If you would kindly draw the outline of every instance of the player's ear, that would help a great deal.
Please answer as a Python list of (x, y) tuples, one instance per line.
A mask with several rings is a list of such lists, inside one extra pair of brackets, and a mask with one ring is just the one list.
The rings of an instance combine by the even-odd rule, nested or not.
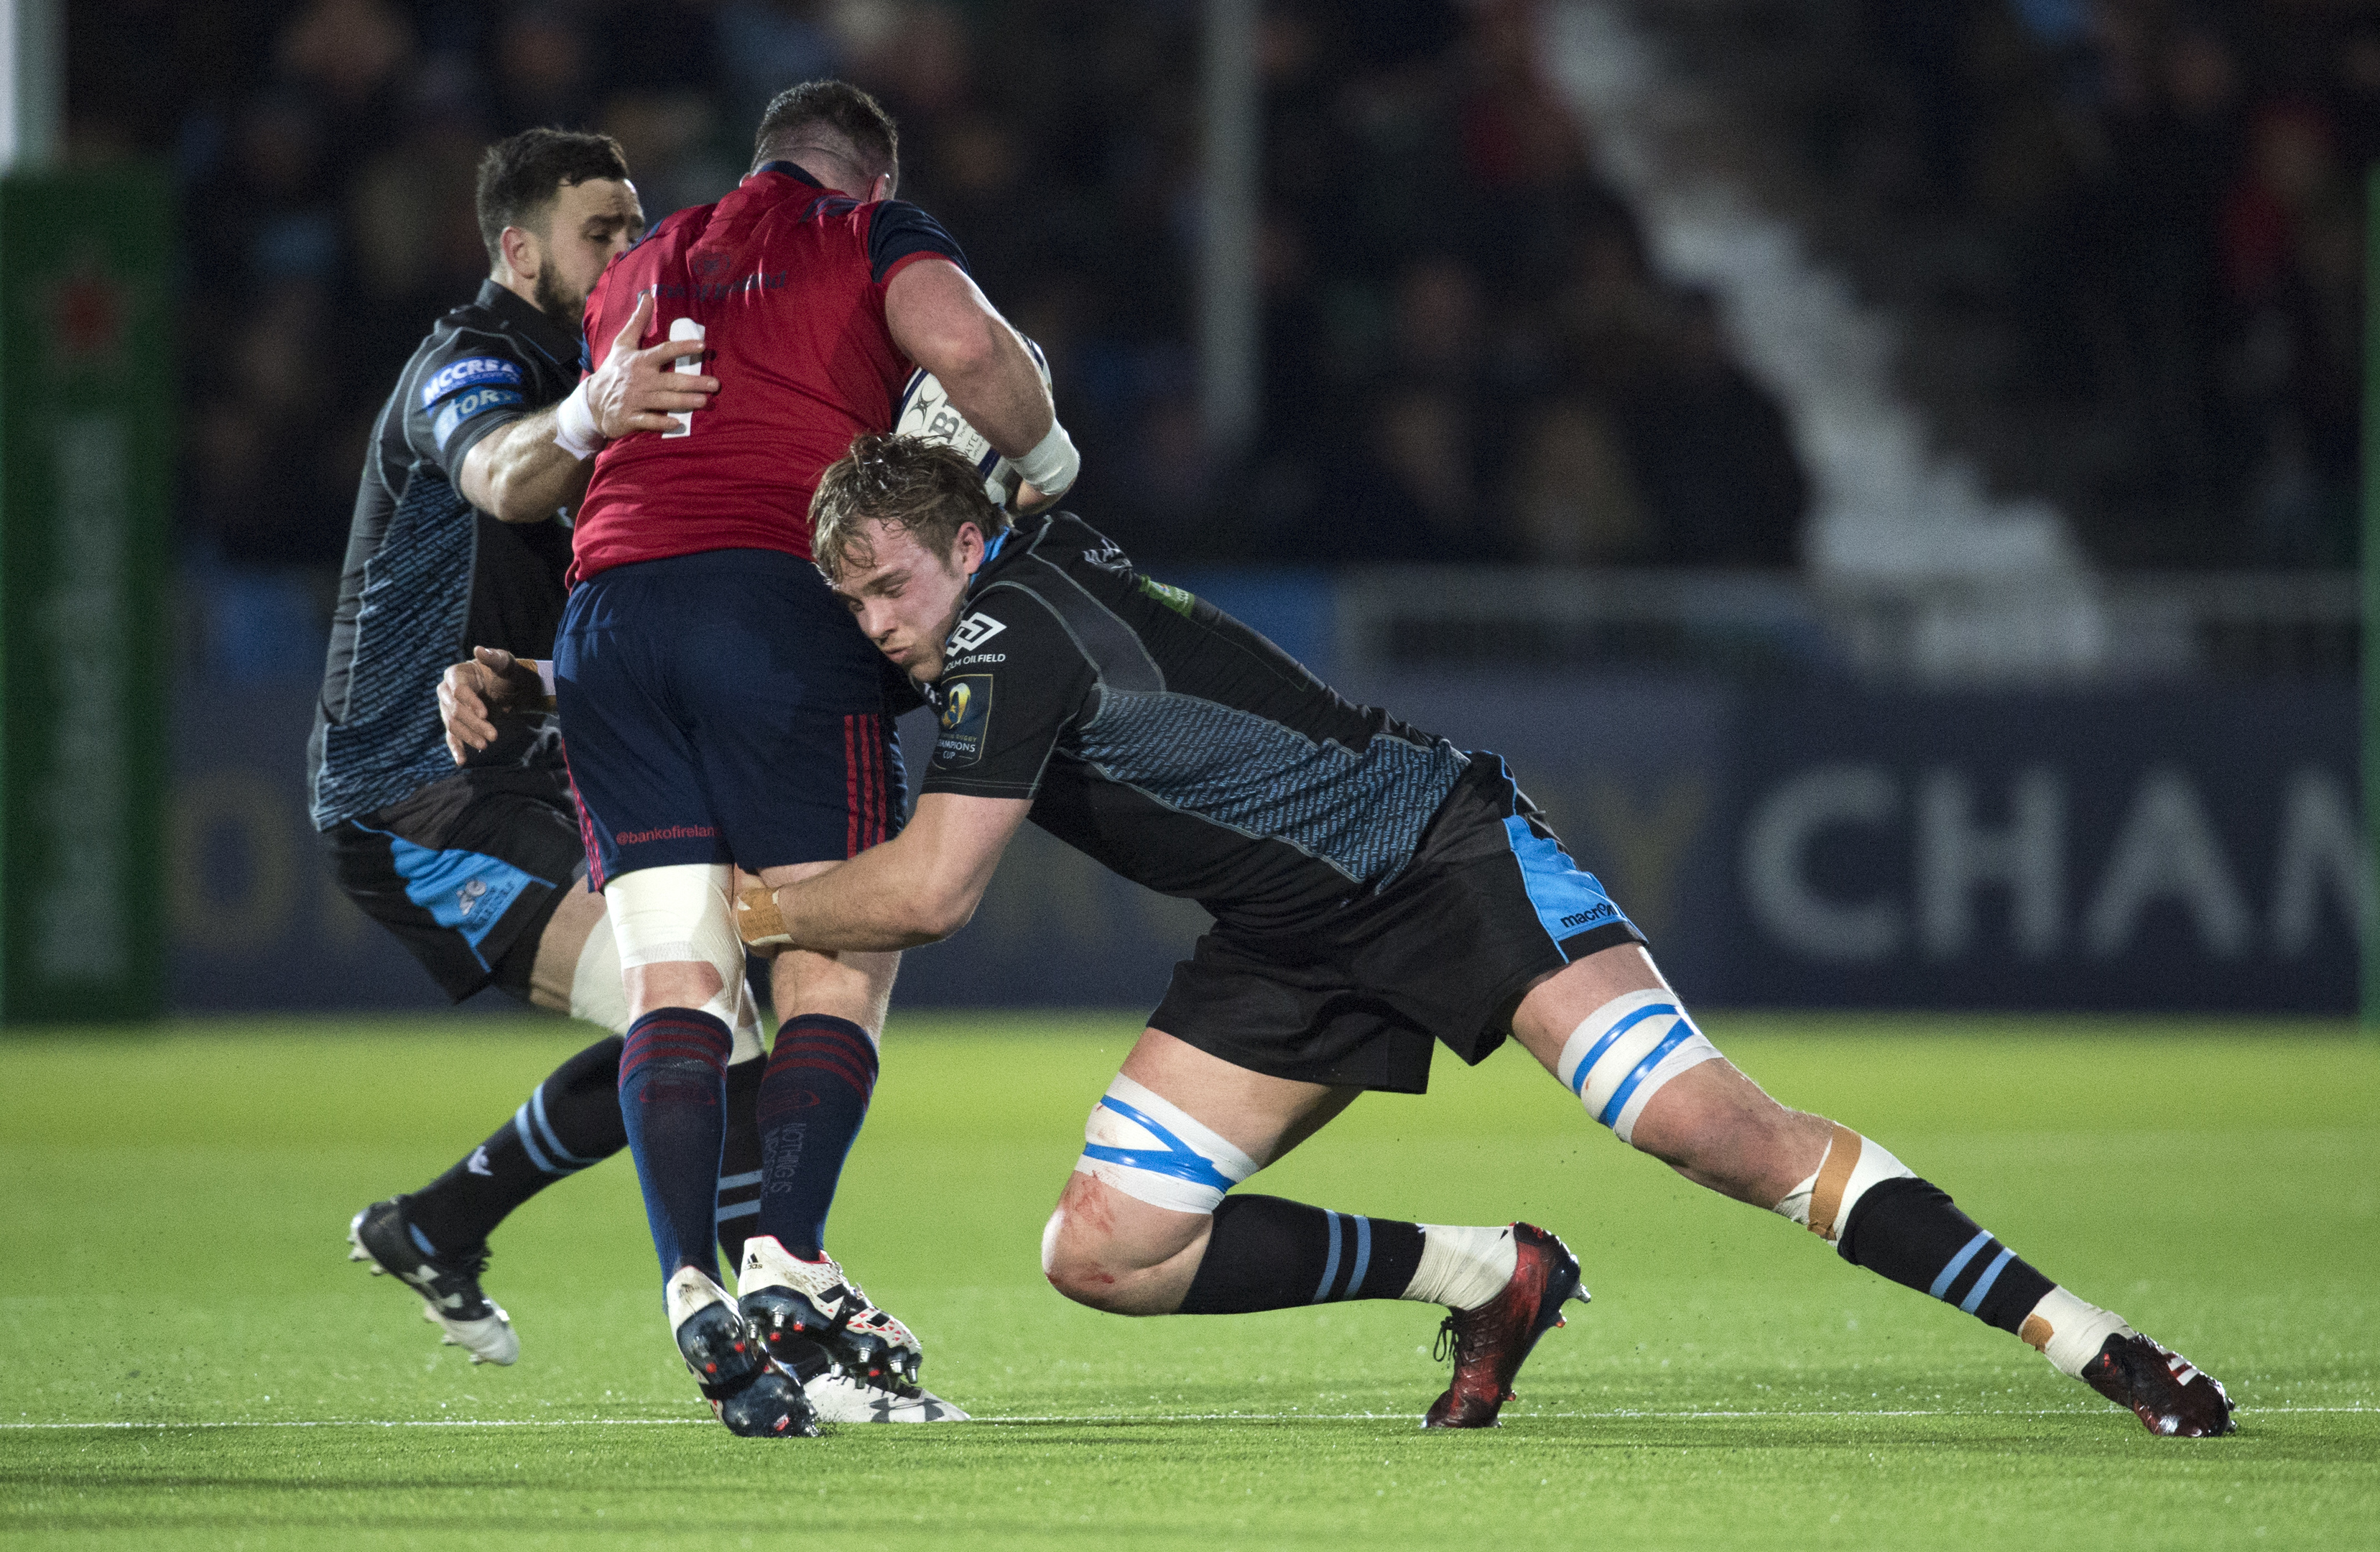
[(540, 256), (536, 235), (524, 228), (508, 226), (500, 234), (500, 248), (506, 264), (516, 276), (534, 277), (539, 271)]

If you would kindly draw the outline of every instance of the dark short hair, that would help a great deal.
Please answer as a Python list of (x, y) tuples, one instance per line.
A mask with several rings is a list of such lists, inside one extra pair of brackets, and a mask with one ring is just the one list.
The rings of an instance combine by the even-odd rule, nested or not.
[(501, 233), (508, 226), (540, 230), (560, 189), (599, 179), (629, 181), (628, 168), (619, 143), (610, 135), (540, 128), (523, 131), (492, 144), (481, 156), (477, 174), (476, 203), (478, 221), (492, 267), (502, 261)]
[(893, 118), (871, 94), (857, 87), (834, 79), (805, 81), (780, 92), (768, 104), (754, 138), (756, 160), (766, 160), (772, 150), (781, 150), (795, 141), (802, 129), (822, 127), (843, 139), (878, 168), (898, 177), (898, 133)]
[(972, 462), (946, 445), (912, 435), (868, 433), (855, 439), (848, 452), (822, 472), (810, 505), (813, 559), (831, 580), (836, 580), (852, 563), (870, 564), (873, 547), (861, 526), (873, 521), (911, 533), (922, 546), (941, 556), (948, 554), (963, 523), (973, 522), (988, 540), (1008, 528), (1008, 515), (987, 495), (982, 474)]

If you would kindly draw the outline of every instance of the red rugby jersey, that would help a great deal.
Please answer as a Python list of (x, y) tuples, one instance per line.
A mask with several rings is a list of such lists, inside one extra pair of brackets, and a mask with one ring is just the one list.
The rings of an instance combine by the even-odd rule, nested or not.
[(722, 385), (683, 436), (639, 433), (610, 443), (600, 452), (575, 527), (573, 577), (583, 578), (621, 564), (727, 548), (775, 549), (806, 558), (811, 554), (808, 507), (820, 474), (862, 433), (890, 431), (894, 401), (912, 367), (891, 338), (884, 313), (885, 286), (905, 264), (929, 256), (965, 264), (960, 249), (921, 209), (899, 201), (862, 203), (822, 188), (792, 163), (770, 162), (717, 203), (677, 212), (611, 264), (588, 300), (587, 348), (607, 354), (642, 292), (655, 293), (655, 310), (639, 348), (669, 337), (673, 322), (688, 317), (705, 327), (703, 370)]

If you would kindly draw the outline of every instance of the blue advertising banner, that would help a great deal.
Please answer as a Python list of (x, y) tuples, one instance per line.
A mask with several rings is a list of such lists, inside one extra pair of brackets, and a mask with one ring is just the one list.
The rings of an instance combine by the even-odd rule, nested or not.
[[(1395, 677), (1349, 689), (1463, 746), (1501, 754), (1578, 859), (1648, 933), (1661, 964), (1686, 997), (1708, 1006), (2348, 1012), (2353, 1005), (2355, 926), (2372, 900), (2358, 850), (2354, 688), (2347, 683), (2110, 695), (1879, 696), (1807, 687), (1755, 691), (1716, 680)], [(443, 1002), (424, 972), (334, 889), (304, 811), (301, 760), (313, 686), (198, 683), (177, 696), (169, 866), (172, 1001), (182, 1010), (419, 1008)], [(1207, 920), (1197, 907), (1140, 891), (1028, 825), (968, 927), (953, 940), (909, 953), (895, 996), (905, 1006), (1153, 1006)], [(930, 727), (921, 715), (903, 726), (915, 771)]]
[(1771, 1005), (2347, 1012), (2354, 1006), (2356, 934), (2372, 900), (2359, 846), (2355, 690), (2346, 684), (2083, 696), (1872, 697), (1803, 692), (1747, 702), (1737, 742), (1740, 805), (1725, 821), (1736, 877), (1712, 926), (1734, 960), (1726, 999)]

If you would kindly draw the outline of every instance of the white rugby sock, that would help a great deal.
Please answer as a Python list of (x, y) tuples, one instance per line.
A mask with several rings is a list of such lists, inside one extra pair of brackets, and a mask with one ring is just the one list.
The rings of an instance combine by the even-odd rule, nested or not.
[(1837, 1242), (1855, 1204), (1868, 1190), (1887, 1179), (1913, 1178), (1913, 1172), (1881, 1146), (1838, 1124), (1817, 1167), (1770, 1210), (1816, 1232), (1829, 1243)]
[(2040, 1301), (2020, 1327), (2020, 1337), (2045, 1355), (2062, 1374), (2078, 1378), (2111, 1335), (2136, 1333), (2121, 1316), (2078, 1298), (2061, 1287), (2054, 1287)]
[(1511, 1224), (1493, 1227), (1422, 1225), (1424, 1242), (1418, 1266), (1401, 1299), (1445, 1305), (1459, 1311), (1473, 1310), (1490, 1301), (1503, 1291), (1517, 1269), (1517, 1249)]

